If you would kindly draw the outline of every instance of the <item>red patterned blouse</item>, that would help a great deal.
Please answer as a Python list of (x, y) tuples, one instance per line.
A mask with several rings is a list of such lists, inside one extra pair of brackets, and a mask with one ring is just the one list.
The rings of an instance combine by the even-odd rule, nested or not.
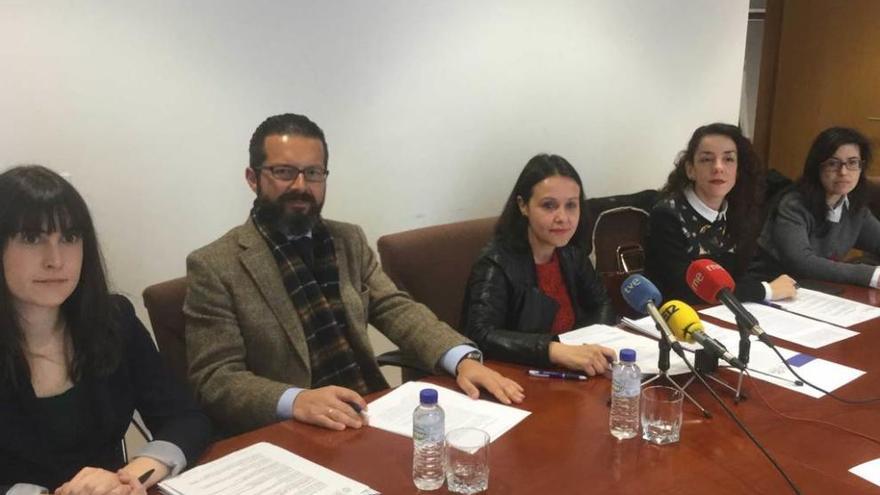
[(555, 316), (551, 329), (552, 334), (557, 334), (572, 330), (575, 322), (574, 312), (570, 297), (562, 275), (558, 256), (556, 251), (554, 251), (551, 260), (544, 264), (536, 264), (538, 284), (541, 291), (553, 299), (559, 304), (559, 308)]

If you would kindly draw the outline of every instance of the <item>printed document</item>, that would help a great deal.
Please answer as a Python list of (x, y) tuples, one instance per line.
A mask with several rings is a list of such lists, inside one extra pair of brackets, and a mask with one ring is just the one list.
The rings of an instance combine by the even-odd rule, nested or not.
[[(747, 302), (744, 306), (759, 322), (764, 331), (772, 336), (792, 342), (810, 348), (819, 348), (854, 336), (859, 333), (853, 331), (771, 307), (763, 304)], [(735, 317), (724, 304), (701, 310), (700, 313), (716, 318), (735, 325)]]
[(426, 387), (438, 390), (438, 403), (444, 410), (446, 431), (463, 427), (472, 427), (481, 429), (487, 432), (492, 442), (528, 416), (531, 412), (501, 404), (479, 399), (475, 400), (461, 393), (430, 383), (415, 381), (404, 383), (387, 394), (369, 403), (368, 409), (364, 413), (368, 415), (370, 426), (409, 437), (412, 437), (412, 417), (414, 409), (419, 405), (419, 392)]
[[(797, 372), (804, 379), (817, 386), (831, 392), (863, 375), (864, 371), (860, 370), (781, 347), (776, 347), (785, 359)], [(794, 383), (796, 378), (781, 361), (778, 355), (767, 346), (762, 343), (756, 343), (751, 346), (750, 359), (748, 365), (752, 378), (759, 379), (816, 398), (821, 398), (825, 394), (808, 385), (804, 384), (799, 386)]]
[[(703, 330), (705, 334), (716, 339), (729, 349), (732, 343), (735, 350), (738, 344), (739, 332), (721, 327), (712, 323), (702, 321)], [(622, 319), (623, 324), (627, 326), (659, 340), (660, 334), (655, 325), (653, 320), (649, 317), (644, 317), (637, 320), (633, 320), (626, 318)], [(679, 341), (684, 348), (693, 352), (703, 348), (700, 344), (696, 342), (689, 343), (681, 340)], [(737, 353), (732, 351), (733, 355)]]
[(370, 495), (379, 493), (366, 486), (270, 443), (260, 442), (185, 472), (175, 477), (160, 482), (158, 486), (161, 492), (168, 495)]
[(793, 299), (777, 301), (773, 302), (785, 310), (844, 327), (850, 327), (857, 324), (880, 316), (880, 308), (873, 306), (816, 291), (801, 288), (797, 290), (797, 296)]
[[(639, 325), (633, 329), (652, 335), (651, 331), (656, 333), (655, 339), (625, 331), (620, 328), (605, 325), (597, 324), (560, 334), (559, 338), (561, 343), (571, 345), (589, 344), (600, 345), (614, 349), (617, 354), (621, 348), (630, 348), (636, 350), (636, 362), (643, 374), (659, 374), (658, 362), (659, 354), (658, 339), (660, 334), (649, 325), (653, 325), (653, 320), (649, 323), (642, 320), (635, 321), (629, 320), (634, 325)], [(679, 356), (670, 350), (670, 367), (667, 373), (673, 375), (688, 373), (689, 369)], [(648, 328), (642, 328), (643, 324)]]
[[(777, 346), (777, 348), (789, 364), (806, 380), (828, 391), (833, 391), (863, 375), (863, 371)], [(796, 378), (781, 361), (778, 355), (751, 335), (750, 358), (748, 366), (752, 378), (759, 379), (818, 399), (826, 394), (805, 384), (799, 386), (795, 384)], [(704, 332), (718, 341), (734, 355), (738, 355), (740, 332), (721, 327), (707, 322), (703, 322)], [(647, 334), (654, 335), (659, 339), (659, 333), (653, 326), (653, 320), (646, 318), (634, 321), (624, 318), (624, 324), (638, 328)], [(682, 342), (682, 346), (690, 350), (700, 349), (700, 344)], [(680, 362), (680, 358), (673, 354), (670, 362)], [(643, 364), (639, 362), (640, 369)], [(722, 367), (726, 363), (721, 362)]]

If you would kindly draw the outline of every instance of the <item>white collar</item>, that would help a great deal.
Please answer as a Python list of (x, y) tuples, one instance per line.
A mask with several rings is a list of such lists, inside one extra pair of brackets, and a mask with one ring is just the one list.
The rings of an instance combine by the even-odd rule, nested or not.
[(701, 216), (709, 222), (714, 222), (717, 220), (722, 220), (726, 219), (727, 201), (726, 198), (722, 203), (720, 210), (715, 210), (705, 204), (697, 195), (693, 189), (693, 186), (690, 185), (684, 189), (684, 196), (692, 208)]
[(848, 196), (844, 195), (834, 206), (829, 208), (829, 210), (826, 215), (826, 219), (831, 222), (835, 223), (839, 223), (844, 208), (849, 209), (849, 205)]

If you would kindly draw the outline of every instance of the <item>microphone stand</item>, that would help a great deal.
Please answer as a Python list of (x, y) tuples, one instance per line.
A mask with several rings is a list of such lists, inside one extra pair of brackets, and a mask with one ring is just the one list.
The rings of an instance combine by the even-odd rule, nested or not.
[[(696, 364), (697, 370), (705, 377), (710, 379), (734, 394), (734, 403), (737, 403), (748, 398), (742, 389), (744, 370), (738, 370), (739, 374), (737, 382), (736, 388), (715, 376), (713, 372), (717, 369), (718, 363), (718, 357), (710, 356), (705, 351), (699, 350), (695, 352), (697, 355)], [(749, 338), (750, 333), (746, 324), (737, 318), (737, 324), (740, 336), (738, 359), (745, 365), (745, 369), (748, 369), (751, 342)], [(695, 377), (692, 376), (683, 386), (687, 387), (694, 381)], [(702, 352), (703, 356), (699, 356)]]
[(695, 406), (698, 408), (705, 418), (711, 418), (712, 416), (710, 412), (699, 404), (699, 402), (686, 392), (685, 388), (693, 378), (690, 379), (687, 384), (683, 387), (676, 382), (668, 372), (670, 365), (670, 353), (671, 345), (665, 331), (657, 323), (657, 329), (662, 336), (658, 342), (659, 347), (658, 366), (659, 373), (642, 383), (643, 387), (661, 378), (665, 378), (672, 386), (678, 390)]
[[(750, 337), (751, 333), (747, 324), (741, 318), (737, 317), (736, 320), (737, 325), (740, 336), (739, 345), (739, 351), (738, 358), (744, 364), (746, 369), (748, 368), (750, 353), (751, 342)], [(737, 403), (748, 398), (743, 392), (742, 389), (744, 370), (739, 370), (739, 374), (734, 402)]]

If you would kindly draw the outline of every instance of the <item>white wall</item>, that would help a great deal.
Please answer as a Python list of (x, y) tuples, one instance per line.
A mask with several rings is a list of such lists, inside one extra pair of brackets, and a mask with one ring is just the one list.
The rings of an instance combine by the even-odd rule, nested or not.
[(662, 0), (482, 1), (373, 0), (307, 1), (79, 1), (13, 1), (0, 2), (0, 167), (32, 161), (68, 172), (92, 208), (115, 286), (138, 302), (144, 286), (184, 274), (185, 255), (243, 221), (253, 198), (243, 179), (248, 139), (259, 121), (271, 114), (292, 111), (308, 114), (328, 135), (331, 171), (325, 215), (363, 225), (372, 243), (382, 234), (433, 224), (497, 214), (522, 165), (536, 152), (555, 152), (568, 158), (583, 174), (588, 196), (622, 193), (661, 185), (675, 155), (697, 125), (716, 120), (737, 122), (749, 1)]

